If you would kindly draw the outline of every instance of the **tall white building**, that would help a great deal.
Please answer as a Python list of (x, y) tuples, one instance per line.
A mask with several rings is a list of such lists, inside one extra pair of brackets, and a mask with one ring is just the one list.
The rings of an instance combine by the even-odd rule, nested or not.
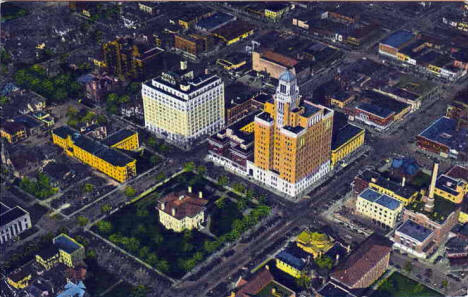
[(145, 122), (145, 127), (150, 131), (160, 136), (177, 145), (181, 145), (186, 147), (203, 136), (208, 136), (218, 131), (224, 127), (225, 121), (224, 98), (224, 84), (218, 76), (205, 74), (194, 77), (194, 72), (186, 69), (186, 63), (181, 62), (181, 70), (174, 72), (164, 72), (158, 77), (146, 82), (142, 86), (142, 93)]

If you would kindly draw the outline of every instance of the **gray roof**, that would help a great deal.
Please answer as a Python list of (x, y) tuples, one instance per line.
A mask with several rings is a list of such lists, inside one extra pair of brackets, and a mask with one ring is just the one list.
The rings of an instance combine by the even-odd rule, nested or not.
[(282, 81), (290, 82), (294, 81), (296, 77), (295, 76), (293, 73), (288, 70), (284, 72), (280, 75), (279, 80)]
[(369, 188), (367, 188), (359, 195), (363, 198), (371, 202), (374, 202), (382, 206), (391, 210), (394, 210), (401, 206), (401, 202), (398, 200), (383, 194), (381, 194)]
[(428, 238), (433, 232), (433, 231), (425, 227), (418, 224), (411, 220), (408, 220), (402, 224), (397, 230), (397, 232), (399, 232), (405, 235), (414, 239), (419, 242), (422, 242)]

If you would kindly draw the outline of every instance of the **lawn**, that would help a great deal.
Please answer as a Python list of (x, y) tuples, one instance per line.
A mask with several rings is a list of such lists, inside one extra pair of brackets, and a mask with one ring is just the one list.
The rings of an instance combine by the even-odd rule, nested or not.
[(412, 280), (408, 278), (397, 272), (395, 272), (381, 284), (377, 291), (372, 294), (372, 297), (412, 297), (416, 296), (421, 297), (433, 297), (444, 296), (437, 292), (427, 287), (422, 284)]
[[(225, 242), (236, 240), (241, 234), (254, 225), (270, 212), (269, 208), (263, 205), (257, 206), (251, 209), (248, 215), (242, 215), (242, 209), (238, 209), (238, 205), (226, 197), (223, 204), (215, 203), (216, 199), (220, 197), (219, 186), (191, 172), (186, 172), (171, 180), (159, 187), (153, 192), (134, 203), (130, 204), (93, 226), (93, 230), (162, 272), (172, 277), (177, 278), (181, 277), (216, 250), (222, 247)], [(211, 229), (217, 238), (214, 238), (195, 230), (178, 233), (168, 230), (160, 224), (156, 208), (156, 203), (158, 199), (168, 193), (186, 190), (190, 184), (195, 194), (202, 190), (203, 198), (208, 199), (208, 215), (212, 216)], [(223, 194), (227, 196), (234, 196), (231, 192)]]

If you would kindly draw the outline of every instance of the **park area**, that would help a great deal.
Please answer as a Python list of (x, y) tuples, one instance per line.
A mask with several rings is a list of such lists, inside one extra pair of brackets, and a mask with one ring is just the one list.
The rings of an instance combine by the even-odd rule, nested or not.
[[(185, 170), (184, 172), (160, 185), (154, 191), (114, 213), (109, 217), (93, 226), (92, 230), (167, 275), (174, 278), (180, 278), (226, 243), (235, 241), (245, 232), (269, 214), (270, 208), (252, 198), (255, 194), (239, 184), (233, 185), (238, 194), (227, 189), (225, 180), (214, 182), (206, 179), (203, 175), (190, 170)], [(158, 213), (156, 207), (157, 201), (169, 193), (186, 191), (190, 185), (195, 193), (203, 192), (203, 198), (208, 200), (205, 213), (206, 222), (202, 232), (195, 230), (187, 230), (178, 233), (167, 229), (159, 222)]]
[(401, 274), (395, 271), (389, 278), (388, 277), (370, 297), (411, 297), (415, 296), (422, 297), (435, 297), (444, 296), (437, 292), (427, 287), (420, 283), (410, 279)]

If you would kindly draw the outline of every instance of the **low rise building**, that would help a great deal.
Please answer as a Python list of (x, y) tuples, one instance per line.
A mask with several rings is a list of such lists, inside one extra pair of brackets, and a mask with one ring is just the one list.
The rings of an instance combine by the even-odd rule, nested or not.
[(22, 233), (32, 227), (31, 219), (29, 213), (25, 210), (19, 206), (11, 208), (1, 202), (0, 203), (0, 245), (3, 245), (9, 241), (14, 239)]
[(350, 124), (347, 124), (340, 129), (334, 132), (332, 137), (331, 158), (331, 166), (334, 167), (342, 160), (343, 160), (355, 151), (364, 145), (365, 135), (365, 130)]
[(394, 242), (394, 247), (400, 249), (413, 255), (421, 258), (425, 258), (433, 252), (437, 247), (433, 243), (432, 239), (435, 233), (430, 229), (423, 226), (411, 220), (407, 220), (400, 226), (396, 230), (393, 238)]
[(192, 193), (191, 187), (189, 187), (188, 192), (178, 193), (171, 193), (162, 198), (158, 204), (157, 208), (159, 215), (159, 222), (167, 229), (173, 230), (176, 232), (181, 232), (184, 230), (200, 229), (205, 219), (205, 207), (208, 202), (209, 201), (202, 198), (202, 192), (199, 192), (198, 197)]
[(283, 250), (275, 256), (276, 266), (277, 268), (294, 277), (295, 278), (299, 278), (303, 275), (303, 271), (306, 265), (306, 260), (297, 256), (286, 249)]
[(200, 19), (195, 25), (195, 29), (202, 31), (209, 32), (211, 32), (237, 19), (236, 18), (236, 17), (232, 15), (225, 13), (221, 12), (217, 12), (212, 15), (208, 17)]
[(227, 45), (233, 44), (254, 34), (254, 27), (248, 23), (238, 20), (230, 22), (212, 32), (213, 35), (218, 38), (222, 41)]
[(400, 183), (394, 181), (386, 178), (382, 176), (379, 172), (368, 170), (366, 170), (354, 178), (352, 185), (356, 196), (367, 188), (369, 188), (381, 194), (385, 194), (402, 202), (405, 206), (412, 202), (417, 198), (419, 194), (419, 190), (410, 185), (406, 185), (404, 181)]
[(41, 264), (46, 270), (49, 270), (56, 265), (60, 263), (72, 268), (83, 261), (85, 257), (85, 250), (84, 246), (79, 243), (75, 240), (67, 235), (62, 233), (54, 238), (50, 246), (42, 250), (37, 253), (35, 258), (37, 263)]
[(110, 135), (102, 141), (104, 144), (110, 147), (125, 150), (137, 150), (140, 146), (138, 133), (132, 130), (126, 129), (122, 129)]
[[(76, 158), (82, 162), (104, 173), (120, 182), (124, 182), (136, 175), (136, 160), (117, 150), (81, 134), (77, 131), (67, 126), (63, 126), (52, 131), (52, 137), (53, 143), (63, 148), (67, 155)], [(119, 138), (120, 142), (114, 143), (118, 147), (121, 143), (124, 147), (128, 145), (134, 147), (135, 141), (135, 137), (133, 133), (128, 139), (123, 139)]]
[(268, 266), (261, 269), (248, 279), (243, 279), (242, 277), (236, 282), (234, 291), (232, 291), (230, 297), (240, 297), (263, 296), (271, 296), (292, 297), (296, 297), (295, 292), (287, 287), (276, 281), (270, 271)]
[(372, 236), (365, 241), (346, 259), (344, 263), (338, 266), (330, 275), (331, 280), (343, 286), (349, 290), (366, 288), (371, 285), (383, 275), (389, 266), (390, 254), (392, 249), (386, 239), (375, 236)]
[(280, 20), (283, 16), (289, 9), (289, 4), (283, 3), (279, 3), (271, 2), (266, 4), (266, 6), (264, 10), (264, 16), (268, 19), (272, 19), (270, 20), (276, 21)]
[(457, 126), (457, 121), (453, 119), (444, 116), (435, 121), (427, 128), (418, 135), (416, 137), (417, 144), (419, 148), (439, 155), (443, 157), (448, 157), (456, 159), (465, 160), (468, 156), (468, 145), (466, 141), (468, 133), (468, 129)]
[(314, 259), (320, 257), (329, 251), (335, 245), (335, 241), (330, 237), (326, 234), (317, 232), (313, 232), (308, 230), (305, 230), (300, 233), (296, 239), (296, 243), (297, 247), (308, 253), (312, 255)]
[(400, 218), (401, 213), (403, 209), (403, 203), (400, 201), (383, 194), (378, 193), (378, 192), (368, 188), (360, 193), (357, 198), (356, 203), (356, 212), (360, 215), (364, 216), (371, 219), (375, 223), (379, 224), (381, 226), (389, 228), (394, 228)]
[(355, 99), (355, 95), (351, 94), (349, 92), (341, 91), (340, 91), (330, 96), (329, 100), (331, 105), (338, 107), (342, 109)]
[(0, 135), (1, 137), (6, 139), (10, 144), (16, 143), (22, 140), (23, 139), (27, 138), (27, 135), (25, 126), (20, 123), (6, 121), (1, 124), (0, 131)]
[(435, 190), (435, 194), (450, 201), (454, 203), (459, 204), (463, 201), (464, 196), (468, 193), (467, 188), (467, 180), (457, 179), (453, 178), (447, 175), (440, 175), (437, 180)]

